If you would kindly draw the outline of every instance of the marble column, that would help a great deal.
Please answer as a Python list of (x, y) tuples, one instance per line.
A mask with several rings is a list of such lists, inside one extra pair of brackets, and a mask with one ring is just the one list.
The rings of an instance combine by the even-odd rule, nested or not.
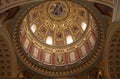
[(114, 0), (113, 13), (113, 17), (112, 21), (115, 22), (120, 22), (120, 0)]

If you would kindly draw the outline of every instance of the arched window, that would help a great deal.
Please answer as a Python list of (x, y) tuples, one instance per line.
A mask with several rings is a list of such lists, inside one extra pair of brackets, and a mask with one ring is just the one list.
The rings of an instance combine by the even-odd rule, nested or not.
[(31, 27), (32, 32), (34, 33), (35, 32), (37, 28), (35, 24), (34, 23)]
[(83, 23), (82, 21), (81, 26), (84, 32), (86, 29), (87, 25), (84, 21)]
[(69, 44), (73, 42), (73, 39), (71, 35), (68, 35), (66, 39), (67, 40), (67, 44)]
[(46, 40), (46, 44), (52, 45), (53, 39), (51, 36), (48, 36)]

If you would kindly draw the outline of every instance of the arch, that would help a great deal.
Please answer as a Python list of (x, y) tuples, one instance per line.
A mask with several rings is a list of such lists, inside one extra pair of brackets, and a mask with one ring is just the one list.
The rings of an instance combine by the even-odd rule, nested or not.
[(89, 0), (92, 2), (102, 4), (107, 6), (113, 8), (113, 2), (109, 0), (104, 1), (106, 0), (103, 1), (99, 0), (100, 1), (96, 0)]
[(120, 78), (119, 73), (120, 75), (120, 69), (119, 71), (120, 67), (120, 62), (119, 64), (120, 60), (119, 61), (120, 57), (120, 53), (119, 55), (120, 51), (120, 48), (119, 50), (120, 46), (120, 34), (119, 36), (120, 32), (120, 23), (113, 23), (112, 25), (111, 23), (110, 29), (109, 27), (106, 39), (104, 54), (103, 53), (104, 57), (104, 62), (105, 72), (105, 76), (106, 78), (104, 79), (119, 79)]
[[(8, 3), (4, 1), (1, 1), (0, 4), (1, 4), (0, 7), (0, 13), (1, 13), (11, 8), (25, 4), (36, 2), (39, 2), (43, 0), (38, 0), (40, 1), (36, 0), (28, 0), (30, 1), (26, 0), (25, 1), (23, 0), (15, 0), (17, 1), (12, 2), (14, 1), (9, 1)], [(88, 1), (97, 3), (104, 4), (105, 5), (113, 8), (113, 2), (111, 1), (102, 1), (90, 0), (86, 0)]]
[(8, 32), (5, 28), (1, 27), (0, 30), (0, 78), (16, 78), (17, 63), (17, 61), (14, 50), (13, 48), (14, 48), (12, 44), (12, 42), (9, 36), (10, 36)]

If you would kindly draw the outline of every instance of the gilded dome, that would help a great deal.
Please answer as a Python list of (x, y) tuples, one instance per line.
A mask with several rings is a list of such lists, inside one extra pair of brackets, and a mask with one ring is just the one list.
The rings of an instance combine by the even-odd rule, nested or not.
[(21, 42), (26, 52), (30, 54), (31, 57), (40, 63), (42, 63), (48, 65), (52, 65), (59, 66), (76, 63), (77, 62), (86, 57), (89, 53), (94, 47), (96, 42), (97, 37), (97, 33), (95, 29), (95, 22), (92, 16), (88, 10), (81, 6), (75, 3), (68, 1), (63, 1), (57, 0), (59, 1), (47, 1), (40, 4), (34, 7), (28, 12), (23, 20), (21, 25), (20, 27), (21, 29), (20, 34)]

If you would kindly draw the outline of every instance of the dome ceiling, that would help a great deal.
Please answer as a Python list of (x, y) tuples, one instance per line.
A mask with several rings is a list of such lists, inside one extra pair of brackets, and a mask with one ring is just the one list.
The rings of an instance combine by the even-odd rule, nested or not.
[(86, 69), (90, 66), (97, 60), (101, 53), (103, 42), (104, 37), (103, 36), (104, 34), (103, 27), (99, 18), (94, 15), (94, 11), (90, 10), (80, 1), (80, 3), (76, 3), (71, 1), (67, 1), (57, 0), (55, 1), (46, 1), (38, 3), (34, 3), (33, 6), (30, 7), (23, 12), (18, 18), (14, 29), (14, 33), (13, 37), (14, 43), (16, 50), (16, 54), (21, 62), (31, 70), (39, 74), (45, 75), (46, 76), (57, 77), (74, 75), (75, 73), (79, 73)]
[(87, 28), (88, 20), (88, 13), (85, 8), (82, 7), (71, 2), (65, 1), (49, 1), (44, 3), (43, 3), (37, 6), (30, 10), (30, 12), (28, 14), (28, 20), (29, 26), (35, 37), (42, 42), (49, 45), (56, 46), (62, 46), (70, 44), (79, 39), (86, 29)]
[[(29, 11), (26, 15), (21, 25), (21, 29), (20, 34), (21, 38), (21, 42), (23, 45), (27, 53), (29, 53), (32, 58), (47, 65), (54, 65), (59, 66), (76, 63), (88, 55), (90, 51), (94, 48), (97, 37), (97, 34), (95, 30), (95, 25), (94, 20), (89, 12), (83, 7), (72, 2), (66, 1), (47, 1), (36, 6)], [(91, 20), (89, 23), (88, 19)]]

